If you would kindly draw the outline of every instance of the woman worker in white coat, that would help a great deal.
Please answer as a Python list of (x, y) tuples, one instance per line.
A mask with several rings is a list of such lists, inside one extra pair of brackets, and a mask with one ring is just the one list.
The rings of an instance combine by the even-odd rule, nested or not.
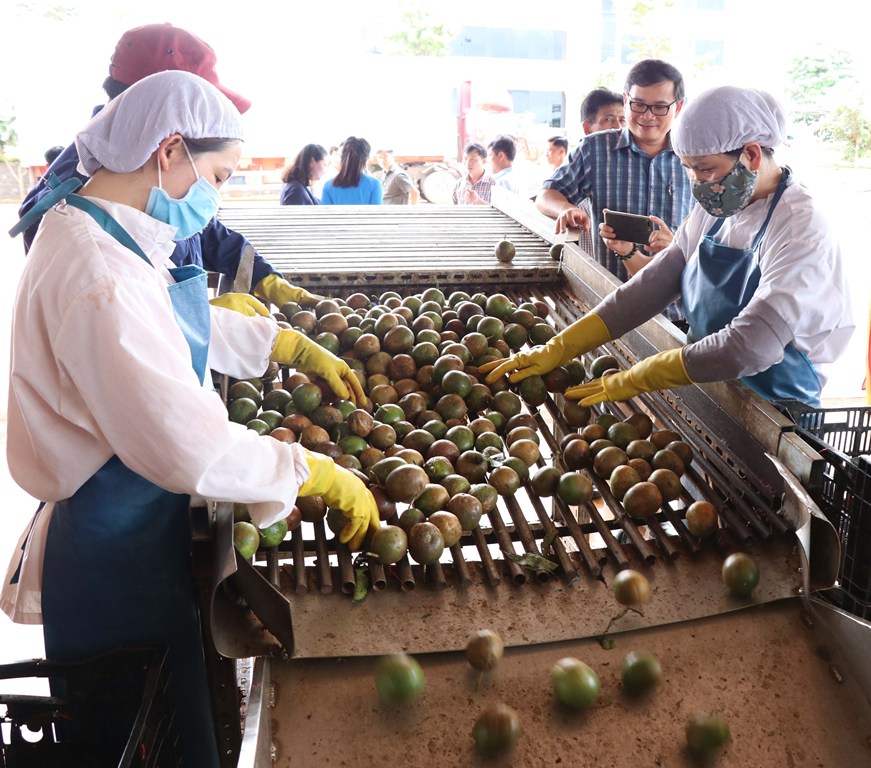
[[(299, 335), (279, 329), (274, 320), (209, 306), (204, 273), (199, 267), (174, 268), (169, 261), (175, 238), (188, 237), (209, 222), (218, 210), (218, 188), (231, 176), (240, 156), (242, 131), (237, 108), (208, 82), (187, 72), (170, 71), (144, 78), (110, 103), (77, 136), (81, 168), (91, 177), (78, 195), (64, 189), (65, 201), (46, 213), (21, 278), (14, 310), (7, 450), (11, 475), (29, 494), (45, 502), (26, 537), (23, 559), (10, 565), (2, 606), (15, 620), (42, 624), (49, 659), (82, 660), (121, 646), (156, 644), (167, 646), (183, 764), (213, 768), (219, 766), (189, 554), (188, 496), (246, 503), (255, 523), (262, 527), (289, 515), (297, 496), (319, 495), (349, 518), (339, 538), (355, 549), (378, 523), (376, 503), (362, 482), (327, 458), (231, 423), (221, 400), (204, 378), (208, 367), (241, 379), (263, 373), (270, 358), (288, 359), (288, 347), (317, 355)], [(360, 384), (351, 376), (335, 383), (354, 391)]]
[(628, 369), (569, 389), (564, 395), (585, 405), (629, 399), (641, 393), (699, 382), (740, 379), (766, 399), (793, 398), (818, 407), (823, 381), (820, 365), (835, 361), (845, 349), (854, 328), (840, 250), (832, 232), (807, 189), (793, 178), (789, 168), (778, 164), (772, 151), (785, 139), (785, 117), (781, 105), (767, 93), (751, 89), (720, 87), (704, 92), (685, 107), (672, 132), (672, 145), (688, 172), (698, 204), (676, 232), (673, 244), (661, 252), (647, 267), (600, 302), (593, 310), (538, 349), (481, 367), (490, 383), (506, 372), (512, 382), (546, 372), (629, 331), (654, 316), (679, 294), (689, 326), (687, 345), (651, 356)]

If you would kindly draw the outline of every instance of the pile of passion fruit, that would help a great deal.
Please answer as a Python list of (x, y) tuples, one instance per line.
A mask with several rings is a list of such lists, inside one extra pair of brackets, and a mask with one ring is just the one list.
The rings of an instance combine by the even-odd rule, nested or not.
[[(281, 326), (296, 329), (348, 363), (368, 396), (365, 405), (338, 399), (324, 382), (300, 372), (271, 370), (261, 379), (233, 381), (227, 392), (229, 418), (263, 434), (327, 455), (368, 483), (377, 502), (383, 526), (365, 544), (365, 550), (384, 564), (394, 564), (407, 554), (419, 564), (431, 565), (496, 509), (499, 496), (512, 496), (523, 486), (539, 497), (556, 496), (570, 506), (584, 505), (594, 498), (594, 475), (606, 483), (612, 496), (630, 518), (642, 522), (682, 495), (681, 476), (693, 460), (692, 448), (674, 431), (658, 429), (643, 411), (622, 419), (565, 400), (563, 417), (571, 429), (558, 446), (565, 469), (548, 465), (542, 458), (536, 413), (549, 396), (616, 368), (619, 362), (609, 355), (596, 356), (587, 370), (582, 359), (574, 359), (543, 376), (532, 376), (514, 385), (505, 376), (488, 386), (477, 372), (483, 364), (506, 357), (524, 347), (544, 344), (555, 335), (547, 303), (536, 299), (517, 304), (505, 295), (456, 291), (447, 296), (441, 290), (432, 288), (406, 297), (390, 291), (373, 298), (358, 292), (344, 299), (325, 299), (309, 310), (288, 302), (274, 315)], [(340, 510), (329, 509), (320, 497), (300, 498), (287, 521), (288, 530), (323, 520), (336, 535), (346, 522)], [(712, 534), (719, 524), (716, 509), (706, 501), (695, 501), (686, 510), (687, 529), (699, 538)], [(267, 540), (272, 544), (282, 531), (273, 531)], [(246, 521), (244, 508), (239, 509), (238, 520)]]

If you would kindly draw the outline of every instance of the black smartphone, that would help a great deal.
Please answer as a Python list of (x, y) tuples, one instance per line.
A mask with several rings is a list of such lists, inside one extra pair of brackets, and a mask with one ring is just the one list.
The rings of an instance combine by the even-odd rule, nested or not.
[(653, 228), (651, 220), (646, 216), (632, 214), (604, 209), (604, 223), (612, 228), (615, 233), (615, 239), (623, 241), (641, 244), (647, 244)]

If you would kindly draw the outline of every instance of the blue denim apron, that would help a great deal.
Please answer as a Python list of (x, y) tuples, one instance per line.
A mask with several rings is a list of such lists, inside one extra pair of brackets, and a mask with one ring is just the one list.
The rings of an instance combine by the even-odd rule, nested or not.
[[(219, 763), (190, 556), (189, 495), (169, 493), (129, 469), (114, 455), (70, 498), (56, 503), (48, 528), (43, 570), (42, 605), (46, 657), (63, 660), (86, 659), (121, 646), (166, 645), (181, 756), (186, 767), (218, 768)], [(170, 270), (176, 282), (168, 287), (175, 316), (190, 348), (192, 365), (202, 383), (205, 377), (210, 328), (206, 273), (199, 267), (191, 265)], [(66, 203), (89, 213), (107, 233), (151, 264), (130, 235), (98, 205), (65, 189)], [(52, 197), (46, 208), (58, 202), (57, 194)]]
[[(757, 252), (774, 210), (784, 191), (791, 182), (791, 171), (785, 167), (764, 222), (754, 238), (750, 248), (732, 248), (716, 242), (713, 238), (719, 231), (725, 219), (720, 219), (711, 227), (683, 271), (681, 285), (682, 304), (689, 325), (688, 340), (693, 341), (721, 331), (747, 306), (758, 287), (761, 275)], [(821, 386), (817, 372), (808, 357), (790, 343), (785, 347), (782, 361), (761, 372), (740, 379), (764, 399), (796, 399), (813, 407), (819, 407)]]

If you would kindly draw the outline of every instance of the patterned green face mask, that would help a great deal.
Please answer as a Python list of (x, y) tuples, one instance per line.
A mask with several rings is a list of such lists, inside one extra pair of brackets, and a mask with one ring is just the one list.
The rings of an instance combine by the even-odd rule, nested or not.
[(754, 191), (756, 182), (756, 174), (749, 170), (738, 160), (732, 170), (721, 179), (713, 182), (695, 182), (692, 186), (692, 193), (695, 198), (706, 211), (713, 216), (720, 218), (729, 217), (739, 212), (749, 203)]

